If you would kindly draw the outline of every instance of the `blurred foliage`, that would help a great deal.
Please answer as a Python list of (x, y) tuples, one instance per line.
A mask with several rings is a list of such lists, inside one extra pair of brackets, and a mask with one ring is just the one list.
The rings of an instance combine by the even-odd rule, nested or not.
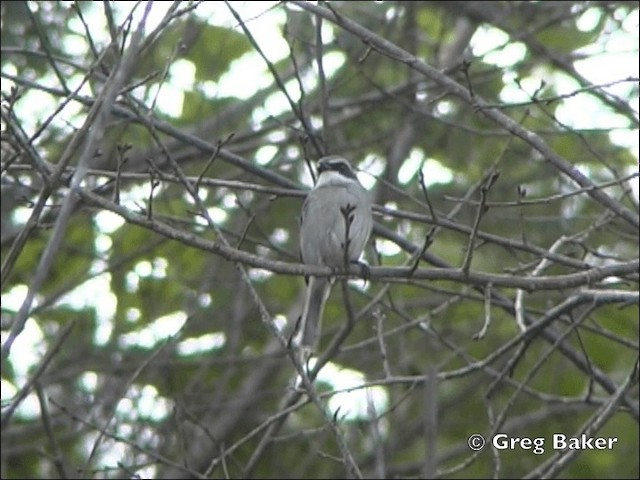
[[(465, 258), (484, 180), (494, 169), (500, 176), (487, 194), (488, 209), (482, 216), (471, 263), (471, 271), (530, 276), (554, 243), (564, 239), (542, 276), (561, 275), (637, 258), (638, 233), (587, 195), (529, 145), (489, 120), (483, 110), (470, 105), (338, 25), (321, 21), (326, 85), (318, 83), (317, 17), (293, 5), (233, 2), (293, 100), (292, 108), (250, 40), (221, 2), (182, 2), (153, 39), (149, 36), (117, 106), (133, 115), (113, 115), (84, 187), (126, 208), (180, 230), (186, 236), (221, 242), (270, 260), (298, 262), (297, 225), (302, 196), (216, 183), (220, 180), (283, 187), (195, 144), (197, 138), (295, 183), (309, 186), (308, 165), (325, 153), (341, 153), (377, 180), (370, 192), (378, 205), (419, 216), (376, 214), (374, 219), (420, 249), (433, 224), (418, 172), (423, 169), (429, 201), (441, 221), (420, 269), (441, 262), (460, 268)], [(144, 227), (115, 221), (87, 202), (79, 202), (26, 327), (2, 367), (3, 420), (23, 386), (35, 387), (2, 431), (1, 478), (172, 478), (176, 477), (343, 478), (347, 473), (333, 432), (314, 403), (300, 404), (279, 426), (277, 417), (296, 377), (291, 362), (262, 320), (256, 295), (288, 336), (302, 307), (303, 279), (246, 266), (250, 289), (232, 261)], [(555, 432), (574, 436), (611, 397), (599, 375), (620, 386), (631, 372), (638, 355), (638, 303), (580, 304), (555, 319), (545, 332), (564, 337), (560, 345), (539, 331), (493, 358), (494, 354), (520, 334), (514, 315), (515, 290), (492, 288), (493, 297), (465, 282), (426, 282), (413, 278), (394, 281), (354, 328), (315, 382), (329, 418), (335, 418), (364, 477), (424, 477), (425, 449), (437, 449), (437, 472), (447, 478), (522, 477), (552, 458), (551, 437)], [(327, 5), (440, 70), (537, 135), (596, 184), (611, 183), (604, 191), (634, 213), (639, 204), (622, 178), (638, 167), (636, 153), (617, 139), (637, 130), (637, 77), (613, 90), (585, 82), (574, 71), (576, 61), (598, 55), (604, 42), (631, 23), (637, 51), (638, 5), (624, 2), (335, 2)], [(2, 2), (2, 316), (3, 342), (49, 240), (72, 173), (67, 169), (53, 192), (23, 138), (46, 164), (57, 166), (129, 42), (139, 20), (128, 21), (129, 3)], [(624, 403), (594, 436), (619, 438), (613, 451), (583, 451), (555, 476), (566, 478), (638, 478), (638, 423)], [(546, 438), (545, 452), (482, 450), (474, 459), (466, 441), (472, 433)], [(524, 293), (525, 312), (530, 322), (539, 319), (576, 293), (577, 288)], [(410, 265), (414, 257), (391, 240), (377, 235), (365, 256), (370, 265)], [(339, 281), (324, 312), (322, 349), (344, 326), (348, 315)], [(354, 280), (349, 291), (349, 304), (357, 313), (385, 288), (385, 282)], [(576, 128), (563, 120), (577, 97), (602, 111), (589, 128)], [(209, 229), (197, 204), (177, 177), (173, 161), (198, 184), (198, 196), (220, 230)], [(438, 399), (436, 446), (425, 432), (425, 404)], [(585, 287), (637, 292), (637, 275)], [(386, 400), (353, 411), (356, 400), (335, 391), (352, 388), (362, 398), (383, 392)], [(246, 471), (265, 433), (266, 422), (278, 426), (252, 471)], [(441, 375), (436, 392), (428, 392), (420, 381), (432, 367)], [(42, 194), (47, 204), (30, 229), (24, 227)], [(56, 111), (85, 78), (88, 84), (66, 110)], [(377, 384), (376, 390), (346, 382), (346, 374)], [(266, 18), (277, 26), (269, 40), (259, 34)], [(479, 38), (495, 44), (495, 50), (476, 55)], [(29, 383), (52, 348), (54, 354), (33, 385)], [(625, 396), (637, 408), (639, 390), (635, 384)], [(110, 47), (109, 18), (112, 14), (117, 44)], [(516, 43), (523, 46), (521, 56), (507, 52)], [(301, 114), (315, 130), (306, 131)]]

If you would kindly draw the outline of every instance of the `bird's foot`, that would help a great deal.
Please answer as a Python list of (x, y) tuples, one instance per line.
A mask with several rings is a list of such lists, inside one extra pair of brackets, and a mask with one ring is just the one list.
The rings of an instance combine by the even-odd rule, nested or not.
[(354, 260), (350, 263), (359, 267), (360, 271), (359, 275), (365, 282), (365, 283), (369, 280), (371, 272), (370, 269), (369, 265), (365, 263), (358, 260)]

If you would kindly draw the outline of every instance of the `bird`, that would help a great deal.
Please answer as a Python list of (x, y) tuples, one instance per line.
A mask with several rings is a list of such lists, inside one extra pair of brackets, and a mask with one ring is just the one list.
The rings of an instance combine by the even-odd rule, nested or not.
[[(350, 263), (357, 263), (370, 236), (373, 222), (371, 210), (372, 206), (368, 192), (360, 183), (349, 161), (338, 155), (330, 155), (320, 159), (317, 166), (318, 176), (316, 184), (309, 192), (303, 204), (300, 217), (299, 245), (302, 262), (309, 265), (318, 265), (338, 268)], [(309, 353), (316, 351), (319, 341), (324, 306), (329, 296), (334, 279), (329, 277), (320, 277), (308, 276), (305, 301), (299, 324), (300, 340), (300, 349)]]

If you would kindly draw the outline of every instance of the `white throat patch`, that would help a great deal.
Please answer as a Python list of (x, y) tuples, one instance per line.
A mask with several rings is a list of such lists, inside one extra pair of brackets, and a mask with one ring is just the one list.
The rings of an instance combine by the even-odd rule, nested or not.
[(329, 185), (347, 185), (351, 184), (356, 183), (356, 180), (346, 177), (338, 172), (330, 170), (328, 170), (321, 173), (319, 177), (317, 182), (316, 187), (320, 186)]

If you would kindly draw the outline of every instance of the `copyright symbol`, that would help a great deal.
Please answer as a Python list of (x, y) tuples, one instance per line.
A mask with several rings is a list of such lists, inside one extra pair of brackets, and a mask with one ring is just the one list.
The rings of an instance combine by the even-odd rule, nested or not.
[(468, 440), (468, 445), (471, 450), (477, 451), (481, 450), (484, 446), (485, 444), (485, 440), (483, 436), (481, 435), (476, 433), (471, 435)]

